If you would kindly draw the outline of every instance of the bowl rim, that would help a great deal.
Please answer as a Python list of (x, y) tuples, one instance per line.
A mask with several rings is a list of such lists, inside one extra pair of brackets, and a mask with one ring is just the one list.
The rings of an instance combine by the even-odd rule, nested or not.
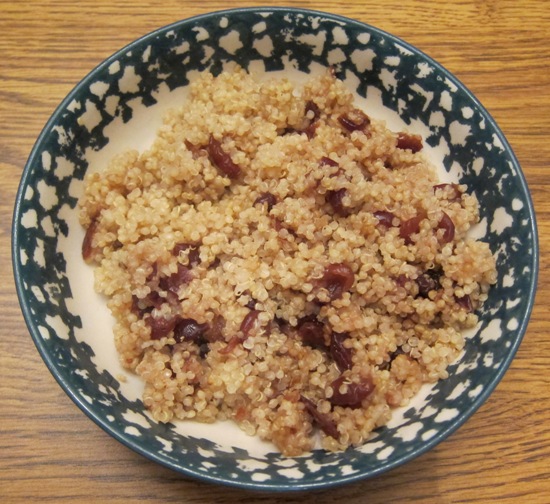
[[(74, 85), (72, 89), (53, 111), (36, 140), (24, 167), (16, 196), (12, 221), (11, 247), (12, 265), (18, 299), (27, 328), (39, 353), (47, 368), (64, 391), (85, 415), (103, 430), (126, 447), (150, 460), (179, 473), (201, 481), (249, 490), (296, 491), (330, 488), (376, 477), (408, 462), (429, 451), (460, 428), (485, 402), (500, 382), (510, 366), (525, 335), (535, 301), (539, 270), (539, 243), (534, 206), (524, 173), (508, 141), (493, 117), (470, 90), (452, 73), (422, 50), (397, 36), (367, 23), (353, 18), (320, 10), (297, 7), (278, 7), (260, 6), (222, 9), (196, 15), (173, 22), (155, 29), (129, 42), (99, 63)], [(230, 478), (215, 477), (160, 457), (158, 453), (149, 451), (130, 436), (126, 435), (94, 412), (94, 408), (85, 400), (57, 368), (55, 360), (48, 350), (34, 322), (34, 318), (26, 299), (26, 290), (19, 261), (20, 237), (25, 232), (21, 227), (20, 219), (22, 202), (31, 177), (31, 171), (53, 126), (80, 90), (92, 81), (98, 73), (105, 70), (131, 50), (142, 45), (171, 30), (195, 23), (224, 16), (259, 12), (270, 13), (276, 12), (319, 17), (354, 26), (368, 33), (373, 33), (405, 48), (429, 63), (439, 73), (455, 85), (476, 105), (499, 139), (518, 177), (519, 185), (527, 203), (530, 229), (533, 238), (532, 269), (525, 312), (519, 326), (516, 330), (517, 334), (499, 368), (467, 410), (461, 412), (449, 426), (403, 456), (357, 474), (343, 475), (334, 481), (314, 481), (303, 483), (276, 484), (239, 482)]]

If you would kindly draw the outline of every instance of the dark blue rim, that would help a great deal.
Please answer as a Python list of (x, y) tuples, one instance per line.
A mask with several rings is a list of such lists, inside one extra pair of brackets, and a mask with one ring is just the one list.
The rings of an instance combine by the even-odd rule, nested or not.
[[(127, 447), (149, 459), (184, 475), (207, 482), (252, 490), (300, 491), (339, 486), (378, 476), (424, 454), (452, 434), (470, 418), (487, 399), (502, 379), (517, 351), (525, 334), (534, 303), (539, 271), (539, 246), (536, 219), (532, 200), (525, 177), (514, 153), (506, 138), (491, 115), (467, 87), (445, 68), (422, 51), (394, 35), (360, 21), (321, 11), (297, 8), (271, 7), (227, 9), (195, 16), (166, 25), (139, 38), (122, 48), (98, 65), (81, 80), (58, 106), (44, 127), (34, 145), (23, 172), (16, 198), (12, 224), (12, 262), (18, 298), (26, 324), (36, 347), (50, 372), (65, 392), (84, 413), (106, 432)], [(29, 308), (25, 301), (25, 292), (18, 259), (21, 229), (19, 221), (21, 206), (31, 169), (42, 150), (42, 146), (51, 129), (67, 106), (75, 97), (79, 88), (92, 81), (95, 75), (106, 68), (130, 50), (143, 44), (166, 32), (205, 19), (246, 12), (287, 12), (309, 16), (318, 16), (358, 27), (386, 38), (423, 58), (465, 93), (491, 125), (509, 156), (518, 175), (521, 188), (527, 202), (533, 240), (532, 274), (529, 289), (529, 299), (525, 315), (517, 332), (518, 334), (500, 368), (468, 410), (460, 414), (452, 425), (435, 436), (418, 448), (395, 460), (385, 463), (365, 473), (346, 476), (327, 482), (312, 482), (283, 485), (259, 483), (255, 484), (238, 482), (229, 478), (223, 479), (210, 477), (206, 474), (180, 466), (144, 449), (132, 438), (117, 430), (110, 424), (96, 415), (92, 408), (57, 370), (55, 361), (47, 351)]]

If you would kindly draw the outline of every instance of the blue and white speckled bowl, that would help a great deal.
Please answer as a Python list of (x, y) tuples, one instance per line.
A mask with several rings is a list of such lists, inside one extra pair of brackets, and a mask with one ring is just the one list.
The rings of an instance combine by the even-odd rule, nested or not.
[[(130, 44), (93, 70), (61, 103), (38, 138), (24, 171), (15, 208), (13, 227), (13, 261), (19, 298), (28, 327), (41, 356), (63, 389), (92, 420), (125, 445), (159, 463), (192, 477), (247, 488), (274, 490), (294, 490), (327, 487), (378, 475), (426, 452), (462, 425), (488, 397), (507, 369), (525, 332), (533, 301), (538, 268), (538, 246), (534, 212), (526, 183), (517, 161), (501, 131), (477, 99), (445, 69), (407, 43), (367, 25), (325, 13), (293, 9), (262, 8), (230, 10), (192, 18), (161, 29)], [(111, 331), (112, 322), (104, 300), (93, 292), (93, 272), (80, 258), (83, 230), (78, 223), (77, 202), (86, 170), (99, 168), (116, 153), (129, 148), (144, 149), (151, 142), (164, 111), (186, 95), (186, 85), (202, 71), (220, 72), (228, 62), (298, 78), (334, 67), (372, 116), (386, 119), (391, 130), (409, 129), (423, 135), (430, 158), (442, 166), (441, 178), (467, 184), (481, 202), (481, 222), (474, 233), (489, 242), (498, 262), (498, 281), (482, 311), (478, 327), (470, 332), (463, 356), (451, 369), (451, 377), (433, 386), (425, 386), (409, 407), (396, 411), (393, 420), (362, 447), (341, 453), (316, 452), (299, 458), (283, 458), (273, 448), (227, 424), (202, 425), (193, 423), (159, 424), (150, 419), (140, 400), (142, 383), (119, 366)]]

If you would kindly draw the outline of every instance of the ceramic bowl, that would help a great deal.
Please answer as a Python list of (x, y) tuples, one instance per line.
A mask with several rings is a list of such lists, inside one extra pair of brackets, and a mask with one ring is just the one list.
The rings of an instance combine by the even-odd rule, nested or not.
[[(256, 8), (229, 10), (191, 18), (160, 29), (126, 46), (87, 75), (60, 104), (39, 136), (26, 165), (17, 198), (13, 226), (13, 262), (19, 299), (29, 331), (47, 367), (74, 402), (106, 432), (138, 453), (190, 477), (246, 488), (281, 491), (324, 488), (375, 476), (404, 463), (431, 449), (463, 424), (489, 396), (509, 366), (525, 332), (533, 302), (538, 266), (538, 248), (535, 218), (528, 188), (518, 162), (499, 127), (477, 99), (449, 72), (413, 46), (372, 26), (326, 13), (296, 9)], [(480, 323), (469, 335), (462, 357), (450, 369), (451, 377), (432, 386), (425, 385), (408, 407), (396, 410), (388, 426), (377, 431), (364, 446), (335, 454), (317, 450), (298, 458), (284, 458), (270, 446), (225, 423), (204, 425), (188, 422), (160, 424), (150, 419), (140, 399), (143, 384), (119, 366), (112, 335), (112, 320), (104, 299), (94, 293), (92, 269), (83, 263), (80, 250), (84, 232), (78, 222), (78, 201), (87, 169), (102, 165), (115, 154), (132, 147), (142, 150), (150, 144), (164, 112), (184, 97), (189, 83), (201, 72), (219, 73), (232, 61), (246, 68), (300, 78), (333, 67), (372, 116), (386, 120), (391, 130), (410, 130), (424, 136), (426, 153), (441, 167), (442, 178), (466, 184), (481, 202), (481, 220), (475, 234), (488, 242), (497, 260), (498, 280), (480, 314)]]

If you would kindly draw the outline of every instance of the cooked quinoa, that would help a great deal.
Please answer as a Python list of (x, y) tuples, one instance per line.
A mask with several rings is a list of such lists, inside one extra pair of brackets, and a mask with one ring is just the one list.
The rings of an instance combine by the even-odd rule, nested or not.
[(435, 169), (424, 156), (422, 138), (408, 132), (393, 132), (354, 104), (354, 97), (330, 71), (298, 87), (285, 79), (262, 80), (238, 68), (215, 77), (207, 72), (191, 85), (188, 100), (168, 113), (150, 150), (121, 153), (104, 170), (87, 175), (79, 220), (86, 229), (82, 256), (95, 266), (95, 289), (106, 296), (115, 321), (114, 337), (122, 365), (144, 379), (143, 403), (158, 422), (186, 419), (204, 422), (232, 419), (247, 433), (273, 442), (284, 455), (295, 456), (311, 450), (318, 442), (332, 452), (365, 443), (372, 431), (388, 422), (393, 408), (406, 405), (423, 384), (447, 378), (447, 369), (464, 347), (463, 329), (476, 326), (476, 314), (496, 276), (494, 259), (487, 244), (467, 237), (469, 228), (479, 220), (477, 199), (462, 185), (439, 182)]

